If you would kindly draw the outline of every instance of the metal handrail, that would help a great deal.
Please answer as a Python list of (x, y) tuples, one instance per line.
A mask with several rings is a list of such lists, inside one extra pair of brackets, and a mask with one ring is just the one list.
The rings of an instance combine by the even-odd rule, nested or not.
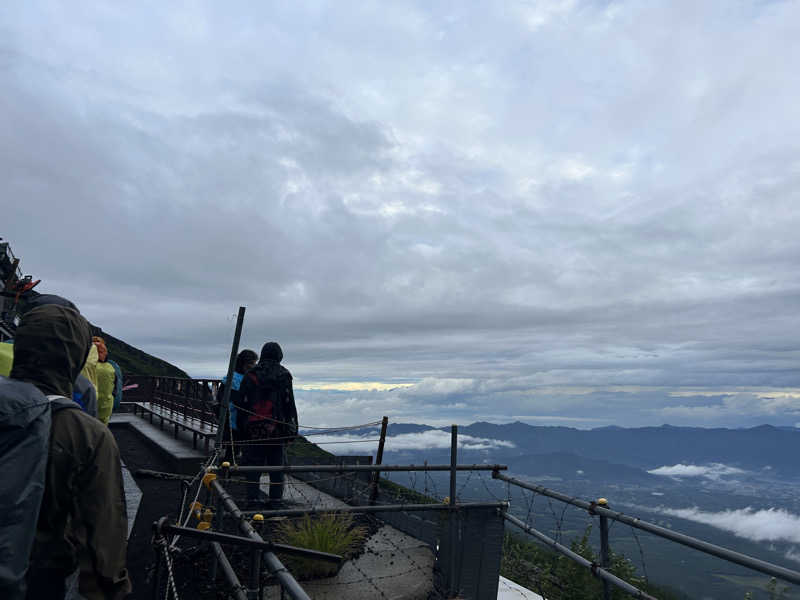
[(259, 472), (263, 473), (278, 472), (293, 473), (304, 472), (409, 472), (422, 471), (426, 472), (455, 471), (487, 471), (498, 472), (509, 468), (505, 465), (481, 465), (477, 464), (467, 465), (373, 465), (343, 464), (339, 465), (290, 465), (274, 466), (236, 465), (216, 467), (210, 467), (209, 471), (221, 471), (228, 470), (231, 474), (238, 473)]
[(647, 600), (657, 600), (646, 593), (609, 572), (596, 564), (590, 561), (537, 530), (530, 527), (514, 516), (504, 513), (503, 515), (505, 519), (536, 538), (543, 543), (577, 563), (589, 569), (596, 577), (605, 581), (631, 594), (635, 597)]
[[(294, 600), (312, 600), (272, 551), (263, 551), (263, 558), (270, 573), (275, 576), (283, 590)], [(211, 480), (207, 487), (218, 496), (224, 507), (238, 522), (240, 531), (249, 538), (259, 542), (265, 541), (253, 527), (228, 493), (217, 480)], [(257, 576), (259, 569), (254, 569), (250, 576)]]
[(495, 471), (492, 476), (494, 478), (583, 509), (592, 514), (623, 523), (630, 526), (722, 559), (766, 574), (796, 584), (800, 584), (800, 572), (783, 567), (683, 534), (668, 529), (629, 515), (603, 507), (596, 502), (591, 502), (572, 497), (557, 491), (507, 476)]

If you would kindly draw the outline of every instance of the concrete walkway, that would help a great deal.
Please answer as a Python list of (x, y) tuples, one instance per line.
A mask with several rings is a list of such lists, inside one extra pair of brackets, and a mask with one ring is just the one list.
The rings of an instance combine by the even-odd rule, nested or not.
[[(311, 581), (301, 581), (301, 585), (313, 600), (354, 599), (425, 600), (433, 589), (433, 576), (434, 556), (431, 548), (418, 540), (385, 524), (366, 541), (364, 552), (358, 558), (346, 562), (335, 577)], [(293, 478), (289, 478), (283, 499), (292, 507), (339, 508), (349, 506), (340, 500), (321, 491), (308, 484)], [(278, 586), (267, 587), (264, 598), (281, 598)], [(262, 478), (261, 490), (268, 494), (268, 478)]]
[(127, 516), (128, 528), (128, 537), (130, 537), (142, 498), (142, 493), (124, 462), (121, 462)]

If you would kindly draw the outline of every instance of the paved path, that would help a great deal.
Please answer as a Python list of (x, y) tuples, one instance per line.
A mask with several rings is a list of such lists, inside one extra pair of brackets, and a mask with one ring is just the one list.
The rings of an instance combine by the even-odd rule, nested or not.
[(142, 497), (142, 493), (135, 481), (126, 465), (122, 462), (121, 464), (125, 497), (128, 526), (128, 537), (130, 537)]

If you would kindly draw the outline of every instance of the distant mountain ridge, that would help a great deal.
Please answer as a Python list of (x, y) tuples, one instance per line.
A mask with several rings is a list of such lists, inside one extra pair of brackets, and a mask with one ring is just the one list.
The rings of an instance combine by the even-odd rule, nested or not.
[[(510, 461), (529, 455), (551, 455), (550, 464), (554, 455), (570, 455), (646, 471), (667, 465), (686, 464), (698, 465), (720, 463), (752, 471), (768, 469), (777, 474), (800, 476), (800, 465), (796, 458), (800, 451), (800, 431), (767, 425), (743, 429), (662, 426), (634, 428), (612, 427), (584, 430), (567, 427), (536, 426), (518, 422), (503, 424), (479, 422), (459, 427), (459, 434), (512, 442), (515, 448), (496, 447), (488, 452), (492, 460)], [(408, 423), (398, 423), (389, 425), (388, 435), (410, 434), (433, 430), (449, 432), (449, 427), (437, 427)], [(593, 466), (601, 471), (606, 470), (600, 463)], [(630, 472), (631, 477), (644, 477)], [(468, 450), (464, 457), (471, 456)]]
[(656, 485), (664, 482), (664, 478), (647, 472), (643, 469), (599, 459), (585, 457), (569, 452), (553, 452), (541, 454), (526, 454), (506, 461), (510, 473), (517, 473), (533, 476), (551, 476), (556, 475), (573, 480), (586, 480), (607, 482), (612, 481), (617, 484)]

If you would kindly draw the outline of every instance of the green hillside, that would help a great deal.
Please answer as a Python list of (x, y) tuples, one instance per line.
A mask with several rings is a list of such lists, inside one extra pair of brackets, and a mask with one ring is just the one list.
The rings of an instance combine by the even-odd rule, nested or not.
[(184, 371), (168, 362), (146, 353), (107, 333), (98, 327), (92, 326), (93, 334), (104, 338), (109, 354), (109, 358), (115, 361), (120, 367), (124, 375), (142, 375), (186, 378), (190, 377)]

